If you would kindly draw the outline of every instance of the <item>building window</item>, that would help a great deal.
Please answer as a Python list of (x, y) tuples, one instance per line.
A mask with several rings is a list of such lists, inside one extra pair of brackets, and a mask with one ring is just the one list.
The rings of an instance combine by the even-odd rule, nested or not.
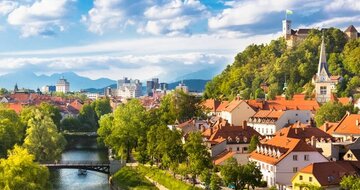
[(304, 159), (305, 161), (309, 161), (309, 155), (304, 155)]
[(240, 149), (241, 148), (237, 147), (237, 151), (240, 151)]
[(309, 182), (312, 182), (312, 177), (309, 177)]
[(299, 180), (303, 180), (303, 176), (301, 174), (299, 177)]
[(243, 147), (243, 151), (247, 151), (249, 149), (247, 147)]
[(273, 171), (273, 166), (270, 166), (270, 171)]
[(295, 173), (299, 170), (298, 169), (297, 167), (293, 167), (293, 173)]
[(320, 94), (322, 95), (326, 95), (327, 94), (327, 90), (326, 86), (321, 86), (320, 89)]
[(296, 161), (297, 161), (297, 155), (293, 155), (293, 160)]

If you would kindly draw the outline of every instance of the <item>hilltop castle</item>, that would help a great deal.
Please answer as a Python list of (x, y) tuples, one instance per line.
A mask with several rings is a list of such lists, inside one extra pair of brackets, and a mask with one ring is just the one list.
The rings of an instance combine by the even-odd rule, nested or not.
[[(294, 47), (294, 46), (302, 41), (308, 36), (311, 29), (308, 29), (300, 28), (297, 30), (293, 30), (291, 27), (291, 20), (287, 20), (287, 19), (282, 21), (282, 29), (283, 37), (285, 38), (287, 45), (288, 48)], [(350, 25), (344, 32), (348, 40), (360, 38), (360, 34), (353, 25)]]

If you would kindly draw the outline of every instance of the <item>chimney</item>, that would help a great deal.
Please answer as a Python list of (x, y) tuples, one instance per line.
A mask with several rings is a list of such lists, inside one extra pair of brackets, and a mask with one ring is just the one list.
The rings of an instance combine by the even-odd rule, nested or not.
[(359, 119), (356, 119), (356, 126), (359, 126)]
[(243, 120), (243, 124), (241, 125), (243, 125), (243, 129), (246, 130), (247, 128), (247, 121), (245, 120)]
[(311, 139), (311, 144), (315, 149), (316, 147), (316, 142), (317, 140), (315, 136), (312, 136)]
[(327, 122), (325, 122), (323, 130), (325, 131), (323, 132), (327, 132), (327, 131), (329, 128), (329, 123)]
[(349, 116), (350, 114), (350, 112), (348, 111), (346, 111), (346, 115)]
[(298, 129), (296, 127), (295, 129), (295, 133), (297, 136), (298, 133)]

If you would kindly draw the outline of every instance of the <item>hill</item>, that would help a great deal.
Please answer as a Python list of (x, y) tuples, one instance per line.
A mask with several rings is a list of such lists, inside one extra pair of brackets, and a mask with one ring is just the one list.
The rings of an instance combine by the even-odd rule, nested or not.
[[(238, 94), (247, 99), (252, 99), (264, 97), (267, 92), (269, 99), (284, 93), (288, 98), (297, 93), (305, 92), (308, 97), (313, 95), (313, 86), (311, 81), (317, 70), (322, 31), (314, 29), (312, 29), (306, 39), (291, 49), (286, 48), (285, 40), (281, 37), (267, 45), (250, 45), (242, 52), (238, 53), (235, 57), (234, 62), (208, 83), (204, 94), (206, 98), (217, 98), (232, 99)], [(337, 85), (337, 96), (349, 96), (356, 95), (356, 90), (360, 85), (360, 39), (348, 41), (344, 34), (341, 30), (334, 28), (324, 29), (327, 57), (327, 62), (329, 66), (329, 70), (332, 75), (338, 75), (343, 76), (343, 81)], [(267, 86), (266, 92), (261, 87)]]
[[(196, 92), (202, 92), (206, 89), (205, 88), (206, 83), (210, 80), (196, 79), (189, 79), (187, 80), (183, 80), (183, 82), (187, 87), (188, 85), (189, 91)], [(170, 83), (168, 88), (171, 90), (176, 88), (176, 86), (178, 86), (181, 81), (176, 81), (178, 82)]]

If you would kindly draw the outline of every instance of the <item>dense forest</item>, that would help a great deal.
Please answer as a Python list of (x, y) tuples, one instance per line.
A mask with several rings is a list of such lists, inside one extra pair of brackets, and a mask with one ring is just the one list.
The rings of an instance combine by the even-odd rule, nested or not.
[[(286, 47), (286, 43), (283, 37), (273, 40), (269, 44), (253, 45), (248, 46), (244, 51), (237, 54), (233, 63), (227, 66), (225, 70), (207, 83), (204, 95), (205, 98), (227, 99), (231, 99), (240, 94), (242, 98), (249, 99), (264, 98), (266, 94), (268, 99), (272, 99), (277, 95), (285, 94), (287, 98), (291, 98), (293, 94), (300, 93), (305, 93), (309, 99), (313, 96), (314, 87), (311, 82), (312, 78), (316, 74), (319, 58), (319, 54), (322, 34), (324, 35), (326, 47), (327, 59), (331, 75), (339, 75), (343, 77), (343, 81), (337, 85), (337, 97), (344, 97), (353, 96), (358, 97), (357, 91), (357, 87), (360, 87), (360, 39), (348, 41), (345, 35), (340, 29), (332, 28), (323, 30), (312, 29), (306, 39), (291, 49)], [(262, 83), (268, 85), (268, 90), (266, 93), (261, 87)]]

